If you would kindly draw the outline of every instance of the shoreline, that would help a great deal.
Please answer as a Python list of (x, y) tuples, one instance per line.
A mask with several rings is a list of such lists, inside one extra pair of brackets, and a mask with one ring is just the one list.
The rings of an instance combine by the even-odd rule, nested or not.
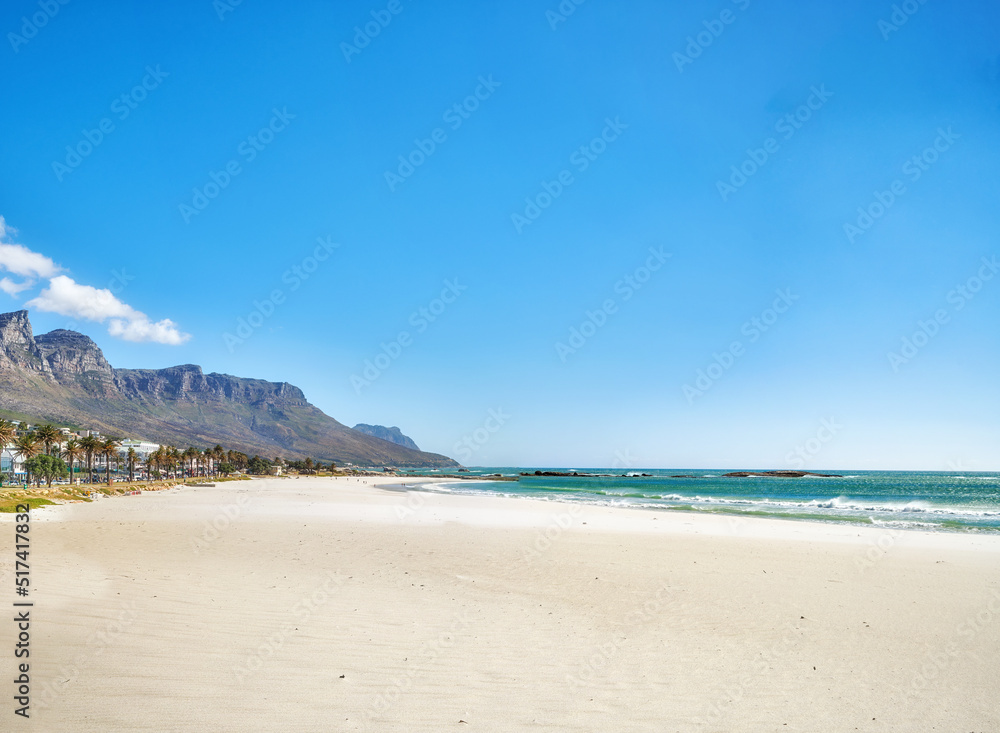
[[(511, 494), (502, 492), (477, 494), (466, 491), (456, 491), (455, 496), (479, 496), (554, 503), (572, 506), (587, 506), (616, 510), (691, 515), (702, 517), (714, 516), (738, 523), (760, 521), (827, 526), (842, 526), (848, 529), (872, 530), (881, 533), (921, 533), (933, 535), (953, 535), (975, 537), (994, 537), (1000, 540), (1000, 528), (983, 528), (972, 525), (950, 526), (944, 525), (933, 528), (910, 526), (888, 526), (871, 520), (842, 515), (832, 515), (828, 518), (811, 515), (784, 514), (777, 512), (727, 510), (723, 507), (709, 510), (689, 508), (685, 505), (677, 506), (631, 506), (624, 504), (615, 505), (594, 500), (567, 499), (554, 491), (551, 497), (542, 498), (535, 496)], [(453, 483), (449, 479), (425, 484), (442, 483)], [(410, 487), (411, 490), (420, 490), (419, 487)]]
[[(910, 543), (928, 547), (946, 547), (1000, 552), (1000, 533), (947, 528), (931, 530), (911, 527), (889, 527), (843, 519), (826, 520), (811, 518), (747, 515), (734, 512), (648, 507), (617, 506), (566, 499), (556, 495), (550, 498), (502, 494), (423, 490), (438, 484), (456, 484), (452, 477), (414, 477), (416, 484), (407, 484), (404, 476), (314, 476), (253, 477), (235, 484), (239, 488), (248, 488), (259, 482), (330, 481), (356, 484), (376, 491), (434, 497), (429, 502), (441, 516), (449, 516), (448, 521), (465, 522), (475, 526), (516, 527), (533, 526), (550, 521), (553, 515), (564, 514), (579, 518), (592, 530), (649, 533), (672, 533), (727, 537), (828, 542), (884, 542), (885, 536), (912, 538)], [(138, 487), (149, 492), (221, 488), (235, 485), (233, 480), (221, 481), (192, 479), (183, 483), (161, 482), (154, 487)], [(131, 499), (123, 490), (82, 501), (63, 501), (36, 508), (52, 514), (60, 508), (109, 499)], [(504, 517), (507, 523), (489, 520), (472, 506), (479, 501), (500, 503), (490, 508), (495, 517)], [(351, 516), (358, 521), (397, 521), (387, 515), (362, 512)], [(406, 516), (413, 514), (412, 507), (401, 506), (396, 512)], [(0, 512), (0, 522), (13, 520), (13, 514)], [(423, 505), (429, 500), (419, 499), (408, 503)], [(570, 508), (560, 512), (552, 506)], [(461, 506), (467, 498), (470, 506)], [(35, 520), (44, 516), (36, 513)]]
[[(479, 513), (467, 512), (465, 521), (482, 522), (482, 526), (524, 526), (524, 521), (512, 520), (519, 512), (516, 506), (520, 504), (526, 517), (533, 517), (537, 527), (540, 518), (560, 514), (582, 517), (579, 521), (594, 531), (691, 534), (704, 536), (793, 541), (858, 543), (867, 545), (873, 540), (877, 542), (887, 536), (909, 538), (908, 544), (931, 548), (935, 547), (1000, 552), (1000, 533), (983, 533), (884, 527), (838, 520), (828, 521), (810, 519), (746, 516), (721, 512), (702, 512), (695, 510), (600, 505), (558, 498), (540, 499), (535, 497), (476, 494), (461, 492), (422, 492), (420, 488), (397, 486), (402, 490), (425, 494), (430, 496), (517, 503), (497, 505), (511, 524), (485, 522)], [(552, 505), (563, 507), (579, 507), (578, 511), (556, 511)], [(460, 507), (456, 504), (455, 520), (461, 515)], [(391, 489), (392, 483), (374, 488)]]

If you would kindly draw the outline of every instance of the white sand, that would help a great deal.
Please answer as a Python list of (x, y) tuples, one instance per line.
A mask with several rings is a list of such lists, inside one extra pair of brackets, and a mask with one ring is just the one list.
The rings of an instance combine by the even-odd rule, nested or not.
[[(657, 731), (999, 731), (1000, 715), (1000, 538), (878, 530), (848, 526), (597, 508), (515, 499), (410, 492), (374, 488), (399, 479), (278, 479), (174, 490), (36, 510), (32, 522), (32, 718), (14, 718), (10, 677), (6, 677), (2, 730), (59, 732), (170, 731)], [(13, 516), (0, 517), (0, 584), (12, 601)], [(13, 623), (0, 624), (5, 670), (13, 673)]]

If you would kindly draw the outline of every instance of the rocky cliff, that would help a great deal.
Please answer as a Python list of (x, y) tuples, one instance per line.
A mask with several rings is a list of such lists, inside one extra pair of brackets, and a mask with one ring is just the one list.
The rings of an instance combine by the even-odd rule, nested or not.
[(352, 429), (414, 450), (419, 450), (415, 442), (410, 438), (402, 433), (398, 427), (387, 427), (379, 425), (357, 424)]
[(57, 377), (64, 375), (83, 375), (91, 372), (106, 377), (109, 381), (114, 379), (114, 371), (95, 342), (85, 335), (72, 331), (59, 329), (36, 337), (35, 343), (53, 375)]
[(459, 464), (444, 456), (422, 452), (415, 447), (388, 441), (346, 427), (310, 404), (301, 390), (290, 384), (205, 372), (197, 365), (182, 365), (159, 370), (113, 369), (93, 340), (75, 331), (57, 330), (34, 338), (27, 311), (0, 315), (0, 410), (75, 427), (97, 429), (108, 434), (143, 438), (162, 443), (203, 448), (218, 444), (250, 454), (297, 459), (308, 457), (341, 463), (423, 467), (454, 467)]
[(35, 341), (27, 311), (18, 311), (12, 313), (0, 314), (0, 370), (12, 370), (23, 369), (35, 372), (48, 372), (47, 364), (43, 358), (40, 350)]
[(247, 403), (258, 403), (273, 399), (304, 406), (309, 404), (301, 390), (287, 383), (274, 383), (261, 380), (234, 377), (229, 375), (212, 373), (206, 375), (198, 365), (182, 365), (159, 370), (114, 370), (118, 389), (133, 399), (159, 401), (165, 399), (196, 401), (208, 400), (212, 401), (231, 400)]

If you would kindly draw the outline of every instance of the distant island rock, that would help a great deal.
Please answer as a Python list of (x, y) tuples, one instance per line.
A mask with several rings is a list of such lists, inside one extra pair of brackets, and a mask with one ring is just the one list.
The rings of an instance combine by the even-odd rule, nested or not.
[(379, 425), (357, 424), (352, 429), (363, 433), (410, 449), (415, 451), (419, 450), (415, 442), (409, 437), (403, 434), (398, 427), (387, 427)]
[(595, 474), (589, 473), (567, 472), (545, 471), (537, 470), (533, 472), (521, 472), (520, 476), (532, 476), (555, 477), (611, 477), (611, 474)]
[(630, 473), (617, 475), (613, 474), (600, 474), (592, 473), (570, 472), (544, 471), (537, 470), (533, 472), (520, 472), (521, 476), (563, 477), (606, 477), (610, 478), (619, 477), (631, 478), (640, 477), (652, 477), (652, 474), (644, 473)]
[(782, 470), (775, 471), (753, 472), (746, 471), (726, 473), (722, 477), (768, 477), (791, 478), (799, 478), (807, 476), (822, 477), (843, 477), (842, 475), (817, 473), (804, 471)]

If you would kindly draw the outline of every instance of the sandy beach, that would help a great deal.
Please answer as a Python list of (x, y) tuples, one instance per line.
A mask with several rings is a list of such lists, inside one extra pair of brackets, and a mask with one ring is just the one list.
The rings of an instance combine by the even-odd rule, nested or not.
[[(1000, 722), (1000, 537), (906, 531), (665, 511), (657, 512), (404, 490), (399, 479), (293, 478), (224, 483), (40, 509), (32, 513), (31, 719), (12, 722), (10, 730), (57, 731), (594, 731), (997, 731)], [(12, 599), (14, 515), (3, 515), (0, 578)], [(10, 621), (0, 626), (3, 646), (13, 648), (15, 631)]]

